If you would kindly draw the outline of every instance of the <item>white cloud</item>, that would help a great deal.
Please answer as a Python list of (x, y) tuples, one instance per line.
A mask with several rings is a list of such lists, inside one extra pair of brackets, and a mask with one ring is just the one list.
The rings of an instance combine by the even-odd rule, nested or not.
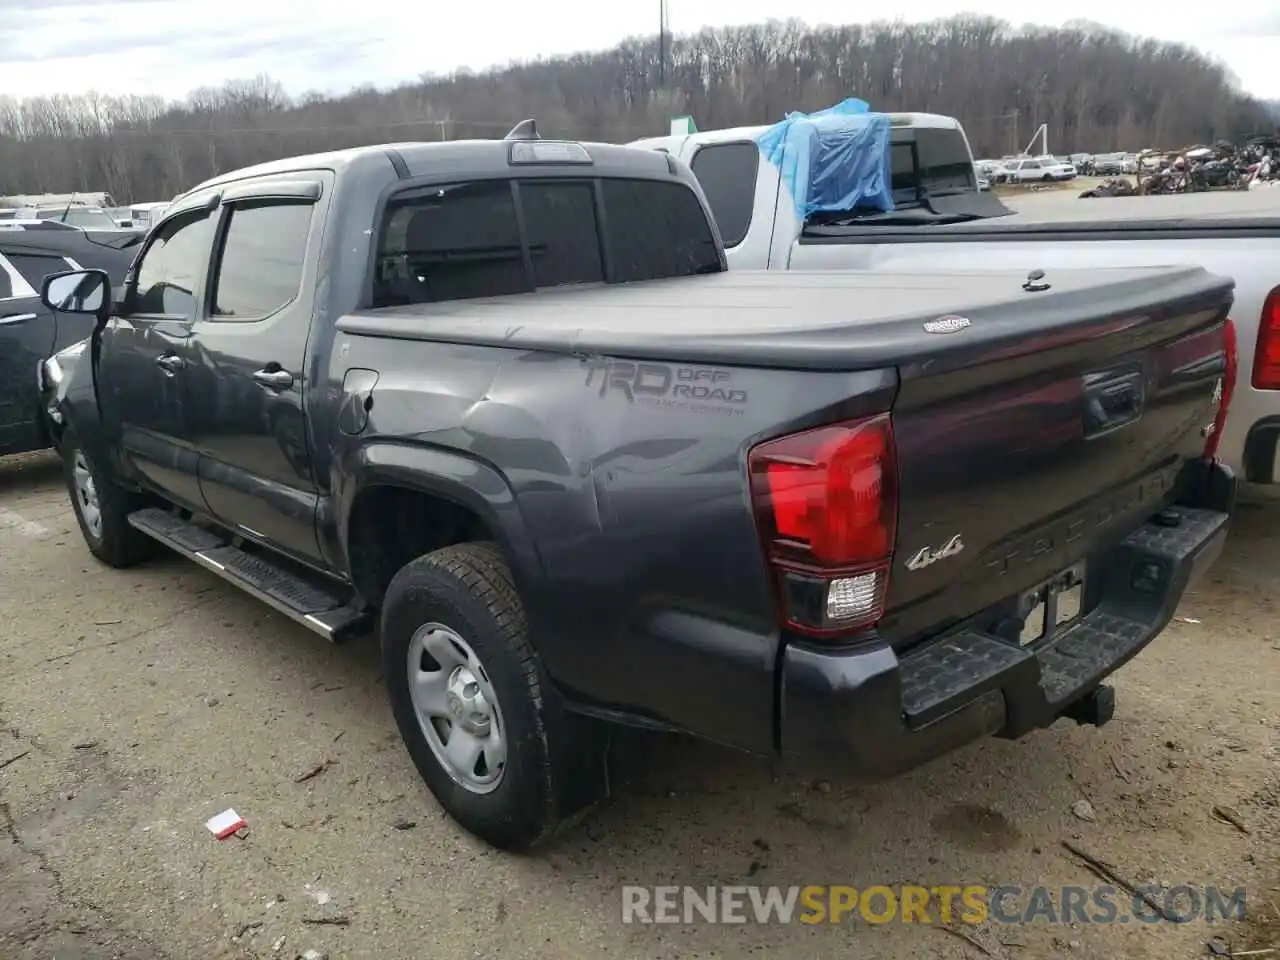
[[(340, 91), (364, 83), (386, 86), (462, 67), (481, 69), (508, 61), (606, 48), (627, 36), (657, 32), (658, 0), (610, 4), (601, 0), (545, 0), (539, 3), (493, 0), (433, 4), (415, 0), (356, 3), (339, 0), (0, 0), (0, 91), (20, 96), (62, 92), (149, 93), (178, 98), (194, 87), (266, 72), (295, 92), (307, 90)], [(1273, 14), (1225, 14), (1210, 4), (1176, 4), (1176, 16), (1152, 17), (1150, 5), (1116, 4), (1102, 12), (1088, 11), (1090, 18), (1126, 31), (1191, 43), (1228, 64), (1251, 94), (1280, 98), (1280, 18)], [(779, 16), (797, 16), (812, 24), (848, 22), (852, 5), (846, 0), (670, 0), (670, 25), (678, 33), (710, 26), (756, 22)], [(965, 9), (1021, 23), (1029, 15), (1048, 26), (1079, 17), (1070, 5), (1056, 18), (1017, 0), (970, 0)], [(902, 0), (895, 15), (912, 21), (956, 14), (956, 0)]]

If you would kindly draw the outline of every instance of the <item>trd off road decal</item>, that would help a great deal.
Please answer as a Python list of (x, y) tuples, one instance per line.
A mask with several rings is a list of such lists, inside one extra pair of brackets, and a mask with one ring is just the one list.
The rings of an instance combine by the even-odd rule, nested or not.
[(585, 386), (595, 388), (600, 398), (621, 397), (631, 403), (710, 413), (742, 414), (748, 401), (747, 391), (733, 385), (731, 372), (727, 369), (598, 358), (588, 360)]

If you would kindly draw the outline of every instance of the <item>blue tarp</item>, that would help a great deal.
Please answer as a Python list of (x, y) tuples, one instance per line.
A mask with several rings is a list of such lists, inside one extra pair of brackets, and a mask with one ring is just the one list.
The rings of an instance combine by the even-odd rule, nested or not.
[(778, 168), (784, 185), (790, 190), (798, 216), (804, 220), (815, 213), (849, 211), (858, 206), (883, 211), (892, 211), (890, 144), (890, 124), (888, 115), (870, 112), (868, 103), (851, 97), (830, 108), (810, 114), (794, 112), (756, 137), (756, 141), (765, 159)]

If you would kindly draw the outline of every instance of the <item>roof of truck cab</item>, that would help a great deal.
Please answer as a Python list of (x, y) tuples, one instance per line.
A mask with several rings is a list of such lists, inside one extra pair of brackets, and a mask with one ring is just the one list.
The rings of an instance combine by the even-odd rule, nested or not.
[[(548, 288), (531, 293), (364, 310), (339, 318), (338, 329), (350, 334), (583, 354), (712, 362), (730, 348), (748, 365), (820, 369), (842, 367), (854, 353), (858, 360), (876, 363), (1002, 335), (1014, 335), (1035, 317), (1053, 326), (1092, 317), (1150, 310), (1152, 306), (1230, 289), (1231, 281), (1198, 268), (1165, 266), (1050, 270), (1048, 292), (1025, 292), (1026, 271), (879, 273), (864, 271), (726, 271), (722, 273), (643, 282)], [(971, 333), (952, 337), (931, 335), (922, 324), (954, 313), (973, 317)]]
[[(227, 172), (195, 186), (173, 201), (201, 191), (253, 177), (301, 173), (311, 170), (341, 170), (357, 160), (371, 156), (396, 157), (404, 162), (411, 178), (435, 173), (491, 176), (505, 173), (518, 174), (522, 167), (510, 163), (509, 148), (512, 141), (490, 139), (387, 143), (280, 159)], [(580, 174), (589, 169), (601, 175), (614, 177), (635, 176), (648, 177), (668, 175), (672, 172), (664, 159), (654, 157), (652, 153), (617, 145), (574, 140), (587, 150), (593, 162), (590, 168), (579, 165), (554, 165), (561, 170), (570, 169)], [(541, 174), (551, 165), (529, 165)], [(541, 142), (555, 142), (555, 138), (545, 137)]]

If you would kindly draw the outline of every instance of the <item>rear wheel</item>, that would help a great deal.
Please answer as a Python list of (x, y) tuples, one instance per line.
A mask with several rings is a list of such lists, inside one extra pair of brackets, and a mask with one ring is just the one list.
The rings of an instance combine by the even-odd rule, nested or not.
[(77, 438), (68, 431), (64, 436), (60, 449), (63, 458), (67, 484), (74, 512), (87, 546), (96, 558), (112, 567), (122, 568), (132, 566), (154, 556), (158, 549), (156, 542), (129, 525), (127, 518), (129, 513), (145, 505), (139, 496), (124, 489), (115, 483), (107, 472), (83, 450)]
[(604, 753), (595, 723), (565, 713), (529, 640), (525, 615), (502, 556), (492, 543), (467, 543), (444, 548), (410, 562), (395, 575), (387, 591), (382, 610), (382, 648), (384, 672), (397, 725), (416, 768), (443, 808), (463, 827), (495, 847), (525, 850), (551, 834), (568, 816), (600, 797), (604, 788)]

